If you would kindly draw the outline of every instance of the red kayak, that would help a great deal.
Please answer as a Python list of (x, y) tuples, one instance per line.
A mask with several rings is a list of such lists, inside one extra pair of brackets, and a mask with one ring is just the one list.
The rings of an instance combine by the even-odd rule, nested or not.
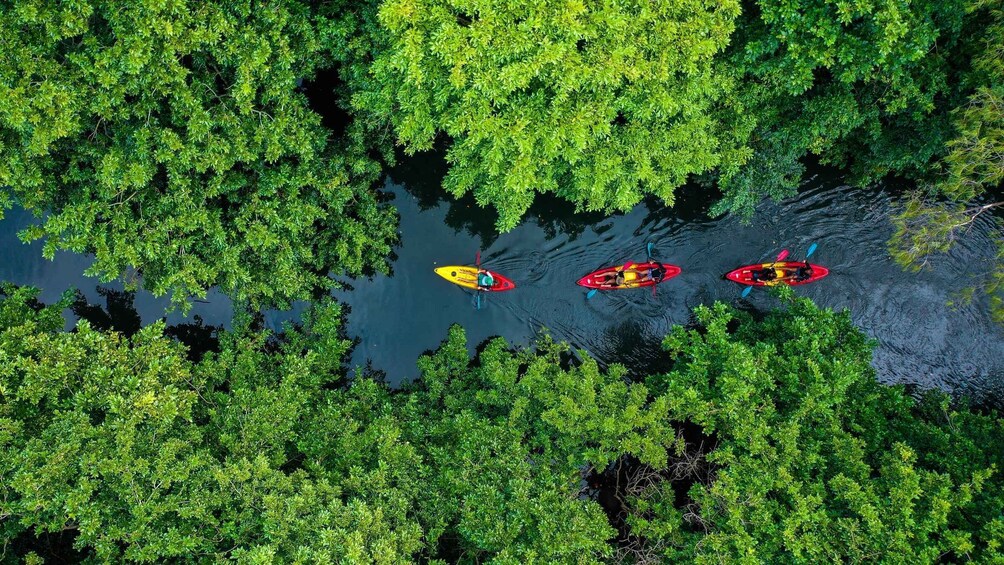
[[(829, 270), (821, 265), (809, 264), (811, 271), (803, 274), (803, 278), (798, 278), (798, 269), (806, 266), (806, 262), (797, 262), (784, 261), (775, 263), (771, 262), (744, 266), (727, 273), (725, 278), (741, 284), (755, 286), (773, 286), (779, 284), (786, 284), (791, 286), (807, 284), (821, 279), (829, 274)], [(773, 277), (764, 272), (773, 270)]]
[[(624, 269), (622, 265), (607, 267), (592, 272), (580, 279), (577, 284), (584, 287), (603, 290), (615, 290), (637, 288), (654, 286), (658, 283), (650, 277), (649, 270), (661, 265), (666, 272), (660, 282), (664, 282), (681, 273), (680, 267), (669, 264), (662, 264), (654, 262), (632, 264), (628, 269)], [(615, 284), (615, 276), (618, 271), (624, 271), (624, 282), (619, 285)]]

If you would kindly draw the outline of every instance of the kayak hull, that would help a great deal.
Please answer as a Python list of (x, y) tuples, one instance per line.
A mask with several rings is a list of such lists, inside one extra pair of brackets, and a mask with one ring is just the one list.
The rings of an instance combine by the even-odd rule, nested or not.
[(649, 262), (635, 264), (625, 271), (625, 284), (615, 286), (605, 281), (610, 280), (609, 274), (622, 269), (622, 265), (607, 267), (591, 272), (577, 281), (577, 285), (589, 288), (603, 290), (618, 290), (649, 287), (659, 284), (646, 277), (647, 270), (661, 265), (665, 270), (664, 278), (659, 282), (664, 282), (680, 274), (682, 268), (670, 264)]
[[(743, 266), (726, 274), (725, 278), (744, 285), (755, 286), (774, 286), (780, 284), (786, 284), (790, 286), (794, 286), (806, 284), (820, 280), (829, 274), (829, 270), (824, 266), (809, 263), (813, 273), (809, 278), (799, 281), (794, 278), (795, 269), (805, 266), (805, 262), (793, 262), (785, 261), (774, 263), (770, 262)], [(769, 268), (773, 265), (778, 278), (770, 281), (753, 280), (753, 271)]]
[[(434, 269), (437, 274), (448, 281), (463, 287), (474, 290), (478, 290), (477, 279), (478, 270), (476, 267), (464, 266), (446, 266)], [(516, 286), (512, 280), (496, 272), (485, 269), (494, 279), (494, 283), (490, 288), (481, 290), (487, 292), (500, 292), (514, 289)]]

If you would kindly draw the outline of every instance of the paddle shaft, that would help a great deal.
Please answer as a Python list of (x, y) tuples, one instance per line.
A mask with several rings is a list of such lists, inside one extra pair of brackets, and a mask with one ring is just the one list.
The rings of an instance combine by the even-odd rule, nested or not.
[(477, 273), (475, 276), (476, 292), (475, 301), (476, 309), (480, 311), (481, 299), (480, 270), (481, 270), (481, 252), (479, 248), (476, 253), (476, 261)]
[[(781, 261), (787, 257), (789, 253), (787, 249), (783, 249), (778, 255), (774, 262), (768, 267), (772, 269), (776, 264)], [(741, 295), (742, 298), (746, 298), (751, 292), (753, 288), (753, 285), (749, 285), (746, 289), (744, 289)]]

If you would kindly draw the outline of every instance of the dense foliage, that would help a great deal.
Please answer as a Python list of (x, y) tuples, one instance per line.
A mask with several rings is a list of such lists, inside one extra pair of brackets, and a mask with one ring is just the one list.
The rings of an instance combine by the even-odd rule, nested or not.
[[(478, 204), (497, 208), (499, 229), (511, 229), (523, 218), (538, 191), (554, 193), (589, 211), (625, 210), (651, 194), (672, 206), (676, 188), (694, 178), (723, 193), (714, 211), (749, 214), (763, 198), (790, 195), (802, 177), (805, 156), (844, 167), (859, 184), (897, 173), (931, 182), (952, 204), (924, 199), (924, 207), (905, 210), (894, 245), (903, 264), (921, 264), (926, 254), (944, 249), (981, 203), (972, 201), (1001, 183), (1001, 53), (1000, 0), (826, 1), (785, 0), (628, 2), (427, 0), (224, 2), (85, 0), (69, 3), (4, 0), (0, 7), (0, 204), (25, 206), (41, 218), (22, 238), (44, 240), (47, 257), (62, 249), (95, 254), (91, 274), (142, 284), (157, 294), (174, 292), (177, 305), (215, 285), (234, 296), (264, 305), (281, 304), (332, 284), (329, 276), (382, 270), (395, 238), (395, 217), (371, 190), (391, 139), (410, 153), (444, 146), (450, 166), (443, 187), (452, 194), (473, 193)], [(333, 92), (314, 92), (316, 115), (302, 90), (319, 72), (338, 76)], [(1000, 299), (1004, 269), (997, 269), (981, 286)]]
[(780, 197), (794, 191), (803, 170), (800, 160), (809, 154), (850, 169), (856, 182), (870, 182), (890, 173), (926, 175), (954, 132), (950, 114), (976, 86), (981, 69), (970, 67), (969, 58), (999, 56), (1000, 39), (982, 40), (992, 2), (925, 0), (910, 2), (816, 2), (759, 0), (742, 3), (671, 2), (626, 4), (383, 0), (375, 6), (337, 15), (345, 41), (341, 48), (353, 109), (376, 131), (391, 125), (407, 151), (426, 150), (444, 132), (449, 138), (447, 189), (457, 194), (473, 190), (479, 203), (500, 209), (499, 228), (511, 229), (527, 209), (535, 191), (555, 192), (590, 210), (624, 210), (649, 193), (673, 203), (673, 190), (694, 175), (713, 171), (725, 195), (716, 210), (749, 213), (764, 196)]
[(8, 288), (0, 306), (0, 534), (6, 555), (43, 551), (45, 538), (71, 531), (77, 549), (100, 560), (157, 561), (183, 557), (198, 560), (396, 562), (438, 559), (450, 562), (593, 562), (620, 557), (714, 561), (784, 562), (880, 559), (911, 562), (1002, 558), (1004, 489), (999, 475), (1004, 439), (1000, 418), (952, 408), (942, 396), (918, 404), (901, 390), (877, 385), (869, 365), (871, 345), (847, 318), (800, 300), (760, 321), (720, 305), (696, 310), (697, 327), (675, 329), (664, 345), (675, 361), (670, 372), (632, 383), (620, 366), (604, 371), (588, 358), (572, 367), (566, 347), (545, 340), (534, 350), (512, 350), (501, 338), (490, 342), (472, 361), (462, 329), (454, 327), (440, 350), (419, 360), (422, 378), (410, 389), (394, 393), (367, 377), (344, 381), (339, 364), (349, 344), (339, 336), (339, 308), (329, 303), (316, 306), (303, 328), (275, 337), (250, 330), (244, 322), (223, 336), (220, 350), (195, 361), (155, 323), (128, 339), (79, 324), (74, 332), (62, 332), (61, 304), (42, 308), (29, 290)]
[(715, 108), (731, 88), (728, 77), (715, 70), (712, 58), (727, 45), (740, 6), (734, 1), (675, 0), (668, 2), (585, 3), (581, 2), (475, 2), (389, 0), (358, 16), (351, 30), (366, 40), (352, 39), (346, 53), (353, 108), (376, 129), (389, 122), (408, 152), (430, 149), (439, 133), (446, 133), (452, 141), (446, 158), (452, 163), (444, 187), (458, 195), (472, 190), (479, 204), (496, 206), (502, 231), (515, 226), (531, 204), (535, 192), (554, 192), (590, 210), (628, 209), (648, 192), (673, 203), (673, 189), (685, 183), (688, 177), (720, 166), (729, 169), (744, 158), (734, 131), (723, 129), (714, 117)]
[(712, 470), (710, 477), (687, 493), (698, 509), (691, 520), (701, 527), (670, 554), (683, 557), (696, 553), (700, 562), (714, 562), (742, 556), (764, 563), (816, 561), (875, 561), (930, 563), (945, 559), (1000, 558), (1004, 521), (998, 511), (1004, 499), (1000, 470), (1002, 462), (1002, 419), (952, 410), (945, 399), (934, 395), (919, 406), (900, 389), (877, 385), (870, 365), (870, 345), (845, 314), (822, 310), (803, 299), (757, 323), (720, 305), (697, 308), (698, 329), (676, 328), (663, 345), (679, 359), (672, 372), (648, 379), (654, 391), (671, 399), (672, 418), (697, 423), (716, 445), (705, 457)]
[(371, 188), (379, 169), (362, 148), (330, 137), (296, 85), (328, 62), (324, 39), (305, 4), (294, 1), (268, 3), (161, 1), (114, 2), (89, 0), (66, 3), (0, 1), (0, 158), (0, 187), (7, 205), (13, 200), (42, 217), (41, 224), (24, 232), (25, 240), (45, 238), (45, 255), (50, 258), (61, 249), (95, 254), (91, 272), (106, 279), (141, 275), (144, 285), (158, 295), (174, 291), (177, 304), (215, 284), (234, 296), (266, 304), (307, 297), (312, 289), (328, 285), (328, 272), (357, 274), (368, 268), (381, 267), (395, 235), (395, 215), (379, 205)]
[(744, 78), (739, 82), (746, 115), (757, 124), (751, 143), (755, 157), (739, 174), (722, 182), (726, 197), (717, 208), (750, 212), (764, 194), (776, 197), (793, 192), (803, 172), (799, 159), (811, 152), (826, 162), (850, 168), (852, 178), (860, 183), (877, 180), (890, 173), (925, 173), (933, 156), (941, 154), (950, 131), (947, 112), (960, 102), (958, 80), (969, 52), (962, 30), (966, 24), (979, 29), (984, 12), (966, 19), (975, 6), (962, 0), (925, 0), (909, 2), (809, 2), (782, 0), (759, 0), (751, 4), (737, 27), (725, 65)]
[[(947, 143), (948, 152), (940, 164), (939, 174), (923, 191), (919, 191), (906, 200), (894, 220), (896, 231), (890, 243), (891, 252), (900, 264), (916, 270), (924, 266), (932, 254), (947, 252), (975, 221), (989, 220), (1002, 228), (1001, 214), (992, 215), (1004, 207), (1004, 200), (1000, 200), (1000, 188), (1004, 186), (1004, 11), (998, 9), (993, 12), (991, 22), (977, 39), (983, 47), (974, 58), (972, 65), (974, 72), (968, 79), (975, 89), (964, 105), (954, 111), (955, 137)], [(1004, 322), (1004, 229), (999, 229), (998, 255), (987, 274), (967, 292), (971, 296), (978, 290), (990, 296), (992, 314), (997, 321)]]

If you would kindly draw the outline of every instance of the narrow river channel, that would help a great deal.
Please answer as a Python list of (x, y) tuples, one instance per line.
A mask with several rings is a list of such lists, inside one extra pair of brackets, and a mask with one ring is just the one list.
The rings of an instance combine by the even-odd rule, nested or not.
[[(831, 276), (795, 291), (827, 307), (851, 310), (854, 321), (878, 342), (874, 362), (880, 381), (941, 388), (992, 405), (1004, 405), (1004, 328), (991, 322), (985, 298), (954, 308), (950, 303), (985, 270), (994, 252), (991, 221), (981, 218), (949, 255), (935, 258), (928, 269), (916, 274), (902, 272), (886, 251), (896, 187), (857, 189), (845, 186), (833, 171), (823, 171), (807, 178), (797, 198), (762, 205), (748, 226), (734, 217), (711, 218), (705, 213), (712, 201), (695, 187), (682, 191), (676, 207), (667, 210), (651, 200), (619, 215), (575, 214), (572, 206), (554, 197), (539, 197), (527, 219), (513, 231), (499, 235), (494, 230), (495, 215), (469, 199), (449, 200), (439, 188), (443, 170), (441, 158), (420, 155), (407, 160), (388, 174), (383, 187), (401, 215), (400, 241), (391, 275), (347, 281), (352, 289), (335, 292), (349, 307), (347, 332), (358, 341), (350, 364), (385, 371), (392, 385), (417, 377), (416, 357), (440, 344), (452, 322), (465, 326), (472, 348), (488, 337), (502, 335), (517, 345), (529, 344), (542, 329), (606, 363), (620, 362), (641, 372), (661, 367), (660, 338), (675, 324), (688, 323), (692, 307), (720, 300), (751, 308), (770, 308), (777, 300), (760, 290), (740, 301), (741, 287), (722, 279), (723, 273), (740, 265), (772, 258), (785, 247), (798, 259), (813, 242), (819, 245), (812, 261), (831, 268)], [(53, 262), (42, 259), (40, 244), (20, 245), (15, 233), (33, 220), (27, 213), (13, 209), (0, 226), (0, 240), (6, 259), (0, 263), (0, 279), (40, 287), (43, 301), (54, 301), (66, 288), (79, 287), (91, 302), (105, 304), (96, 279), (82, 276), (90, 258), (61, 252)], [(600, 266), (644, 259), (646, 242), (654, 242), (658, 259), (681, 266), (683, 274), (659, 286), (655, 297), (648, 289), (601, 293), (589, 301), (575, 280)], [(487, 296), (480, 311), (473, 307), (471, 293), (436, 276), (435, 266), (473, 263), (476, 250), (481, 249), (484, 265), (515, 280), (516, 290)], [(187, 321), (177, 313), (168, 316), (168, 323), (190, 322), (196, 314), (208, 324), (227, 325), (233, 309), (221, 293), (211, 293), (207, 300), (195, 304)], [(133, 304), (144, 324), (161, 317), (169, 300), (140, 292)], [(266, 319), (272, 327), (299, 315), (304, 304), (289, 312), (267, 312)], [(102, 287), (120, 289), (116, 282)]]

